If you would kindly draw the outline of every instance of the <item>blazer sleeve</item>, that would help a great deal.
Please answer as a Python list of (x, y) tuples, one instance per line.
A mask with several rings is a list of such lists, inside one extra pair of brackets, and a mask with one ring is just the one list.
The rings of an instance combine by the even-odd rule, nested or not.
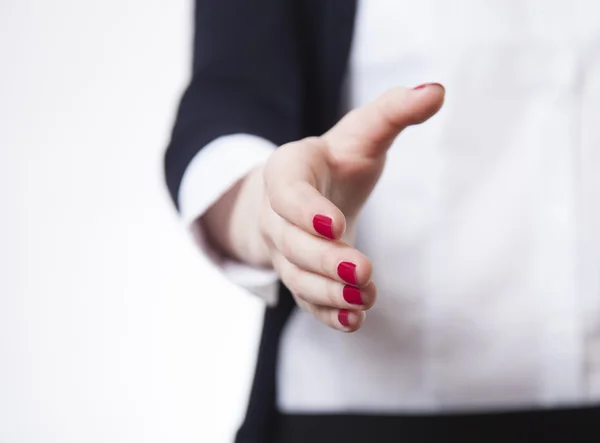
[[(166, 151), (164, 163), (167, 186), (174, 204), (180, 210), (180, 191), (183, 178), (191, 162), (203, 149), (227, 136), (244, 134), (251, 137), (230, 139), (230, 143), (218, 143), (230, 159), (235, 162), (236, 152), (242, 152), (245, 146), (258, 157), (264, 154), (266, 145), (276, 146), (302, 137), (302, 103), (305, 90), (303, 76), (305, 70), (301, 61), (295, 0), (196, 0), (192, 77), (180, 101), (169, 145)], [(195, 180), (196, 186), (213, 186), (208, 178), (203, 184), (201, 180)], [(253, 155), (239, 154), (250, 160)], [(237, 147), (232, 148), (234, 139)]]
[(273, 304), (277, 297), (277, 275), (272, 271), (254, 268), (222, 256), (212, 248), (198, 218), (235, 183), (257, 164), (265, 160), (277, 146), (302, 137), (302, 105), (304, 93), (304, 67), (300, 60), (299, 40), (295, 0), (197, 0), (195, 6), (195, 23), (192, 77), (180, 101), (170, 143), (165, 154), (165, 173), (168, 189), (185, 225), (189, 227), (197, 245), (205, 258), (233, 282)]

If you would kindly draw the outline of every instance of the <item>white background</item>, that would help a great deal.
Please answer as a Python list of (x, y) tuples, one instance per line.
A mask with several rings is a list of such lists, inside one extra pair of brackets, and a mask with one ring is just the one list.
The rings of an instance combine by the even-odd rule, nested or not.
[(244, 411), (253, 369), (262, 307), (259, 301), (231, 287), (202, 261), (168, 201), (162, 174), (162, 158), (178, 97), (187, 80), (191, 39), (192, 1), (179, 0), (106, 0), (95, 2), (76, 0), (2, 0), (0, 8), (0, 443), (190, 442), (223, 443), (230, 442)]

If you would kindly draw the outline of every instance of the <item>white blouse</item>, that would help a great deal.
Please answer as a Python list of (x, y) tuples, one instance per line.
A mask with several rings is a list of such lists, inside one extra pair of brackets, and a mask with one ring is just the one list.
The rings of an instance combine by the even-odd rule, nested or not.
[[(373, 411), (377, 412), (503, 409), (597, 403), (600, 399), (600, 19), (600, 4), (593, 0), (363, 0), (359, 6), (348, 77), (351, 107), (363, 106), (389, 87), (435, 81), (446, 86), (446, 102), (440, 113), (427, 123), (404, 131), (390, 151), (386, 168), (359, 221), (357, 247), (373, 260), (379, 295), (377, 305), (369, 311), (364, 326), (356, 334), (342, 334), (319, 323), (309, 313), (296, 311), (283, 333), (278, 372), (278, 404), (283, 412)], [(183, 220), (189, 224), (251, 168), (266, 159), (275, 146), (251, 135), (240, 134), (220, 138), (199, 152), (186, 171), (179, 194)], [(274, 274), (217, 258), (213, 261), (235, 281), (274, 303)]]

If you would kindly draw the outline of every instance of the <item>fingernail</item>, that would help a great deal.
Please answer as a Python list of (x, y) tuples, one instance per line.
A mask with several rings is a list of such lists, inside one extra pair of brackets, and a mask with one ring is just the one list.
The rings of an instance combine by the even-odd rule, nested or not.
[(341, 262), (338, 266), (337, 271), (340, 278), (346, 282), (352, 285), (356, 285), (357, 283), (356, 269), (356, 265), (350, 262)]
[(335, 239), (333, 232), (332, 226), (333, 222), (331, 218), (326, 216), (320, 215), (315, 215), (313, 219), (313, 226), (316, 232), (325, 237), (331, 239)]
[(431, 82), (429, 83), (425, 83), (417, 86), (412, 89), (415, 90), (423, 89), (430, 86), (437, 86), (444, 87), (439, 83)]
[(343, 309), (339, 311), (338, 316), (338, 320), (342, 326), (346, 327), (350, 327), (349, 316), (350, 312), (347, 310)]
[(357, 288), (353, 286), (347, 285), (343, 289), (343, 297), (345, 301), (351, 304), (356, 305), (364, 305), (361, 295), (361, 291)]

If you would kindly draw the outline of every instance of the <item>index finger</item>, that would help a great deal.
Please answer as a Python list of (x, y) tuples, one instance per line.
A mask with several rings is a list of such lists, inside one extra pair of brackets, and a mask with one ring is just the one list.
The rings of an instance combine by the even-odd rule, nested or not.
[(288, 222), (311, 234), (321, 236), (332, 240), (341, 238), (345, 232), (346, 224), (345, 217), (341, 210), (318, 190), (324, 186), (317, 180), (325, 180), (328, 173), (326, 161), (317, 140), (304, 140), (280, 147), (281, 152), (276, 152), (265, 169), (265, 183), (267, 196), (272, 210)]

